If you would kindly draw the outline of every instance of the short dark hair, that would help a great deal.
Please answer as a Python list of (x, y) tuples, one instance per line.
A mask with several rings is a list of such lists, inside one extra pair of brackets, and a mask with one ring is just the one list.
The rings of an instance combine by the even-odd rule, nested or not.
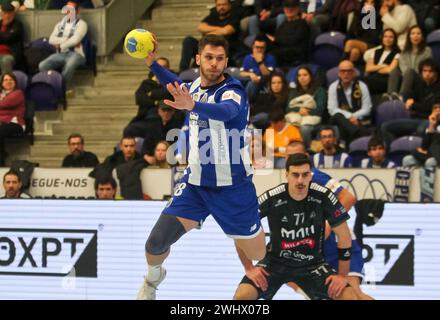
[(11, 169), (5, 173), (3, 177), (3, 182), (5, 182), (6, 176), (11, 175), (12, 175), (16, 176), (19, 182), (21, 183), (22, 181), (20, 174), (16, 171), (12, 169)]
[(336, 134), (334, 128), (331, 126), (326, 125), (326, 126), (321, 127), (319, 131), (319, 136), (321, 136), (322, 131), (328, 130), (332, 131), (333, 135), (336, 136)]
[(254, 39), (252, 43), (252, 46), (255, 42), (259, 41), (257, 42), (264, 42), (267, 46), (267, 42), (268, 38), (263, 34), (261, 33), (257, 35)]
[(283, 110), (281, 109), (276, 109), (272, 111), (271, 111), (269, 115), (269, 121), (272, 122), (276, 122), (283, 121), (285, 118), (285, 114)]
[(312, 163), (309, 156), (307, 154), (303, 153), (294, 153), (296, 154), (289, 155), (287, 159), (285, 169), (286, 167), (286, 171), (289, 171), (290, 166), (300, 166), (306, 164), (308, 164), (312, 169)]
[(105, 177), (100, 177), (96, 179), (94, 185), (95, 191), (98, 189), (99, 185), (104, 185), (109, 184), (113, 187), (112, 188), (116, 190), (117, 186), (116, 180), (111, 176), (103, 176)]
[(382, 146), (385, 148), (385, 144), (382, 138), (377, 136), (372, 136), (368, 142), (368, 151), (370, 151), (373, 147)]
[(170, 67), (170, 63), (169, 59), (163, 56), (159, 57), (155, 60), (159, 61), (157, 60), (161, 60), (165, 61), (167, 67), (165, 68), (169, 69)]
[(121, 138), (120, 142), (121, 144), (123, 140), (131, 140), (135, 141), (136, 144), (136, 138), (133, 136), (129, 135), (125, 135)]
[(440, 69), (439, 65), (435, 59), (431, 58), (427, 58), (419, 63), (419, 72), (421, 76), (424, 67), (431, 67), (432, 70), (438, 75), (440, 75)]
[(73, 138), (79, 138), (81, 139), (81, 143), (84, 144), (84, 139), (82, 135), (78, 133), (74, 133), (72, 134), (68, 137), (67, 142), (70, 143), (70, 140)]
[(216, 47), (223, 47), (225, 51), (226, 57), (228, 56), (229, 48), (229, 44), (225, 37), (218, 35), (213, 34), (210, 34), (203, 36), (199, 42), (198, 47), (198, 53), (200, 54), (207, 45), (210, 45)]

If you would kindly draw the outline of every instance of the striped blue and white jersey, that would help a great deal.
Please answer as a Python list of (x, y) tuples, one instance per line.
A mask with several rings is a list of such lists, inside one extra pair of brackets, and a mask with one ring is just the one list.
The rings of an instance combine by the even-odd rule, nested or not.
[(184, 127), (188, 129), (188, 143), (189, 147), (187, 172), (189, 183), (198, 186), (214, 187), (231, 186), (252, 178), (252, 170), (247, 137), (248, 133), (247, 128), (249, 113), (249, 106), (245, 90), (239, 81), (225, 74), (225, 80), (215, 86), (207, 87), (202, 87), (200, 77), (190, 84), (183, 84), (179, 79), (155, 63), (150, 67), (163, 85), (177, 80), (182, 86), (186, 85), (195, 103), (194, 109), (186, 115)]
[(350, 156), (346, 153), (345, 152), (339, 153), (334, 154), (336, 155), (325, 155), (322, 150), (321, 152), (317, 153), (313, 156), (313, 163), (314, 167), (322, 169), (323, 168), (327, 169), (334, 168), (348, 168), (352, 167), (352, 160)]

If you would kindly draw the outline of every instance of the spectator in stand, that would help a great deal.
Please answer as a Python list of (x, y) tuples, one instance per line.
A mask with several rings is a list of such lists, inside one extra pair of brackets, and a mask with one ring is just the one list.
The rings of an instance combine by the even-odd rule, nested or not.
[[(154, 154), (154, 162), (150, 164), (154, 167), (157, 167), (163, 169), (171, 168), (171, 167), (167, 160), (167, 152), (170, 145), (167, 141), (163, 140), (158, 142), (155, 147)], [(144, 156), (145, 161), (148, 161), (147, 155)]]
[(385, 93), (384, 97), (388, 98), (393, 89), (389, 84), (389, 76), (399, 65), (400, 51), (397, 45), (397, 36), (393, 29), (385, 29), (381, 36), (381, 46), (373, 50), (370, 50), (367, 56), (367, 64), (365, 70), (364, 80), (368, 87), (370, 92), (372, 95)]
[[(345, 57), (352, 62), (358, 70), (364, 70), (365, 66), (364, 64), (363, 55), (367, 49), (380, 45), (379, 41), (382, 30), (382, 25), (379, 14), (380, 2), (379, 0), (363, 0), (356, 11), (354, 13), (353, 20), (347, 32), (347, 40), (344, 47), (344, 53)], [(364, 28), (363, 24), (366, 21), (372, 23), (376, 22), (375, 28)], [(369, 18), (371, 14), (374, 14), (375, 20)]]
[[(73, 77), (76, 69), (86, 63), (86, 59), (82, 41), (87, 34), (88, 27), (86, 22), (82, 19), (78, 17), (79, 13), (79, 6), (77, 1), (68, 1), (66, 5), (70, 8), (66, 12), (65, 17), (55, 26), (48, 42), (55, 47), (57, 52), (51, 55), (39, 64), (39, 70), (41, 71), (56, 70), (62, 67), (62, 74), (66, 82), (69, 82)], [(72, 10), (75, 14), (71, 14)], [(74, 15), (74, 19), (70, 18)]]
[(22, 185), (21, 178), (19, 174), (13, 170), (8, 170), (3, 177), (3, 187), (6, 193), (1, 196), (0, 197), (2, 199), (17, 199), (21, 198), (23, 199), (27, 199), (31, 198), (31, 196), (21, 191)]
[(261, 35), (255, 38), (252, 45), (252, 53), (245, 56), (242, 67), (240, 69), (240, 77), (244, 78), (248, 81), (246, 87), (246, 91), (249, 97), (255, 96), (263, 87), (270, 75), (275, 69), (276, 65), (276, 61), (273, 55), (269, 54), (266, 54), (267, 45), (265, 36)]
[(120, 142), (120, 151), (116, 151), (111, 155), (106, 158), (103, 163), (105, 167), (113, 169), (119, 165), (134, 160), (142, 160), (142, 156), (136, 151), (136, 142), (135, 137), (124, 136)]
[(417, 24), (416, 16), (413, 9), (408, 5), (402, 4), (400, 0), (384, 0), (380, 9), (380, 14), (384, 29), (393, 29), (397, 35), (398, 40), (397, 41), (398, 46), (402, 51), (404, 48), (406, 39), (409, 28)]
[(1, 7), (0, 36), (0, 67), (2, 73), (11, 73), (15, 66), (20, 68), (23, 60), (24, 27), (21, 22), (16, 18), (15, 7), (10, 3), (5, 2)]
[(311, 40), (315, 39), (318, 35), (324, 32), (329, 30), (331, 26), (333, 8), (337, 0), (310, 0), (305, 3), (302, 1), (301, 5), (302, 17), (309, 24), (311, 33)]
[(310, 29), (306, 21), (302, 18), (298, 0), (284, 0), (283, 5), (283, 10), (287, 20), (278, 27), (273, 35), (267, 35), (267, 36), (271, 42), (269, 51), (275, 56), (278, 66), (285, 67), (289, 67), (297, 65), (305, 61), (307, 55), (308, 47), (310, 40)]
[(251, 122), (256, 128), (265, 129), (269, 126), (269, 114), (273, 111), (280, 110), (284, 113), (287, 105), (289, 90), (287, 82), (283, 74), (279, 72), (273, 72), (269, 79), (269, 91), (266, 93), (260, 93), (253, 97), (249, 97), (250, 103), (250, 110)]
[[(396, 99), (403, 100), (403, 97), (408, 96), (413, 84), (415, 78), (418, 74), (418, 67), (421, 61), (432, 58), (432, 50), (426, 44), (422, 29), (419, 25), (415, 25), (409, 30), (405, 47), (399, 58), (399, 68), (394, 69), (390, 74), (388, 85), (391, 92), (390, 99)], [(400, 89), (398, 88), (401, 81)]]
[(394, 162), (386, 158), (386, 150), (384, 142), (380, 137), (376, 136), (372, 136), (368, 143), (368, 154), (369, 158), (366, 158), (361, 161), (361, 168), (392, 168), (396, 167)]
[(285, 119), (283, 110), (279, 109), (274, 111), (269, 115), (270, 127), (266, 131), (263, 138), (266, 144), (267, 149), (271, 150), (270, 155), (273, 151), (274, 159), (274, 168), (284, 168), (285, 165), (286, 149), (289, 144), (294, 141), (301, 141), (303, 140), (299, 129), (287, 123)]
[(324, 168), (328, 169), (333, 168), (348, 168), (352, 166), (352, 160), (350, 156), (346, 153), (341, 150), (337, 143), (336, 134), (332, 126), (325, 126), (321, 128), (319, 134), (320, 140), (323, 148), (320, 153), (316, 153), (313, 157), (313, 161), (314, 167), (319, 169)]
[(0, 109), (0, 166), (4, 166), (7, 154), (5, 148), (5, 139), (9, 137), (21, 136), (24, 132), (25, 128), (25, 121), (24, 117), (25, 113), (25, 98), (23, 92), (17, 88), (17, 79), (13, 73), (5, 73), (1, 76)]
[(115, 200), (116, 198), (117, 184), (114, 178), (110, 176), (107, 177), (99, 178), (95, 180), (95, 184), (94, 185), (96, 198), (102, 200)]
[(67, 140), (70, 154), (65, 157), (62, 164), (62, 167), (95, 167), (100, 163), (97, 157), (94, 153), (90, 152), (84, 150), (84, 138), (79, 134), (74, 133), (69, 136)]
[[(215, 0), (215, 9), (211, 11), (209, 15), (202, 20), (197, 29), (202, 35), (211, 34), (222, 35), (229, 41), (229, 64), (232, 65), (235, 59), (245, 52), (244, 46), (239, 39), (240, 25), (240, 15), (231, 11), (231, 0)], [(193, 37), (189, 36), (183, 40), (181, 58), (179, 66), (179, 72), (189, 69), (193, 58), (194, 58), (198, 51), (198, 40)]]
[(402, 163), (403, 166), (424, 166), (430, 168), (438, 166), (440, 162), (440, 94), (435, 100), (432, 107), (432, 111), (428, 119), (429, 123), (428, 127), (424, 133), (423, 136), (422, 146), (416, 149), (416, 150), (412, 155), (404, 156)]
[[(150, 70), (150, 72), (147, 79), (143, 81), (135, 93), (136, 103), (138, 106), (138, 110), (137, 114), (130, 122), (124, 130), (123, 136), (146, 137), (148, 124), (151, 118), (157, 118), (158, 106), (159, 102), (165, 99), (170, 99), (172, 98), (166, 89), (159, 82), (159, 81)], [(161, 57), (156, 60), (158, 64), (169, 70), (169, 59)], [(180, 114), (179, 110), (178, 114)]]
[(285, 17), (282, 16), (283, 8), (282, 4), (283, 0), (255, 0), (255, 14), (249, 18), (249, 35), (256, 36), (261, 33), (266, 33), (273, 34), (278, 27), (285, 21)]
[(369, 135), (372, 131), (366, 127), (369, 123), (372, 106), (371, 98), (368, 88), (365, 83), (355, 78), (355, 72), (353, 63), (347, 60), (345, 60), (339, 63), (339, 79), (330, 85), (328, 91), (328, 101), (327, 105), (330, 118), (329, 124), (335, 125), (339, 128), (340, 138), (344, 140), (347, 145), (353, 140), (359, 137)]
[(359, 0), (336, 0), (333, 8), (332, 15), (332, 25), (331, 29), (334, 31), (338, 31), (344, 33), (346, 33), (349, 25), (348, 20), (349, 22), (349, 16), (353, 14), (356, 10), (359, 4)]
[[(144, 140), (142, 148), (142, 154), (146, 162), (151, 165), (155, 165), (155, 160), (154, 156), (155, 148), (158, 142), (165, 140), (167, 140), (167, 135), (171, 130), (176, 129), (176, 130), (181, 128), (183, 124), (182, 119), (176, 117), (174, 109), (167, 105), (163, 101), (159, 101), (158, 105), (158, 109), (157, 116), (148, 120), (145, 124), (145, 133)], [(172, 135), (175, 139), (173, 142), (177, 141), (178, 134)]]
[(405, 102), (405, 106), (410, 112), (410, 119), (397, 119), (388, 121), (382, 124), (381, 131), (387, 145), (389, 145), (395, 139), (402, 136), (414, 134), (422, 136), (427, 126), (427, 120), (432, 110), (432, 106), (435, 98), (440, 92), (440, 78), (439, 80), (440, 69), (439, 65), (432, 57), (421, 62), (419, 66), (419, 74), (421, 75), (416, 77), (412, 88), (407, 100)]
[(427, 14), (423, 22), (423, 25), (426, 32), (428, 34), (433, 31), (439, 28), (440, 28), (440, 0), (429, 0), (425, 2), (428, 2), (429, 8), (428, 6)]
[(324, 88), (320, 86), (318, 86), (309, 67), (303, 64), (298, 70), (296, 82), (296, 88), (293, 89), (289, 97), (289, 102), (286, 111), (286, 118), (289, 123), (300, 127), (302, 136), (305, 144), (308, 147), (312, 139), (312, 132), (321, 122), (326, 110), (327, 100), (327, 94)]

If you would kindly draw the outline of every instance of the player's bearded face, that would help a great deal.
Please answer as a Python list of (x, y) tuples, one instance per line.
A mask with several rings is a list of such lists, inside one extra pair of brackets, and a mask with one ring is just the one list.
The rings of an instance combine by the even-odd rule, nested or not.
[(308, 192), (310, 183), (312, 178), (311, 173), (311, 167), (307, 164), (299, 166), (291, 166), (286, 174), (287, 179), (289, 187), (289, 193), (297, 197), (305, 197)]
[(199, 66), (200, 64), (200, 69), (202, 76), (210, 82), (215, 83), (221, 81), (223, 73), (227, 66), (228, 59), (226, 55), (225, 51), (223, 47), (215, 47), (210, 45), (206, 45), (202, 52), (196, 56), (196, 61)]

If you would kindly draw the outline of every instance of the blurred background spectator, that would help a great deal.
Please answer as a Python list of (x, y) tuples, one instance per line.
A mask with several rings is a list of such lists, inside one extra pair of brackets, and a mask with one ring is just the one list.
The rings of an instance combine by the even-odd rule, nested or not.
[(67, 140), (70, 154), (65, 157), (62, 163), (62, 167), (94, 167), (98, 165), (99, 161), (97, 157), (94, 153), (90, 152), (84, 150), (84, 139), (82, 135), (75, 133), (69, 136)]
[(5, 148), (5, 139), (9, 137), (22, 136), (25, 128), (25, 122), (24, 118), (25, 112), (25, 98), (23, 93), (17, 86), (17, 79), (13, 73), (4, 73), (0, 79), (1, 83), (0, 102), (0, 166), (4, 166), (7, 154)]

